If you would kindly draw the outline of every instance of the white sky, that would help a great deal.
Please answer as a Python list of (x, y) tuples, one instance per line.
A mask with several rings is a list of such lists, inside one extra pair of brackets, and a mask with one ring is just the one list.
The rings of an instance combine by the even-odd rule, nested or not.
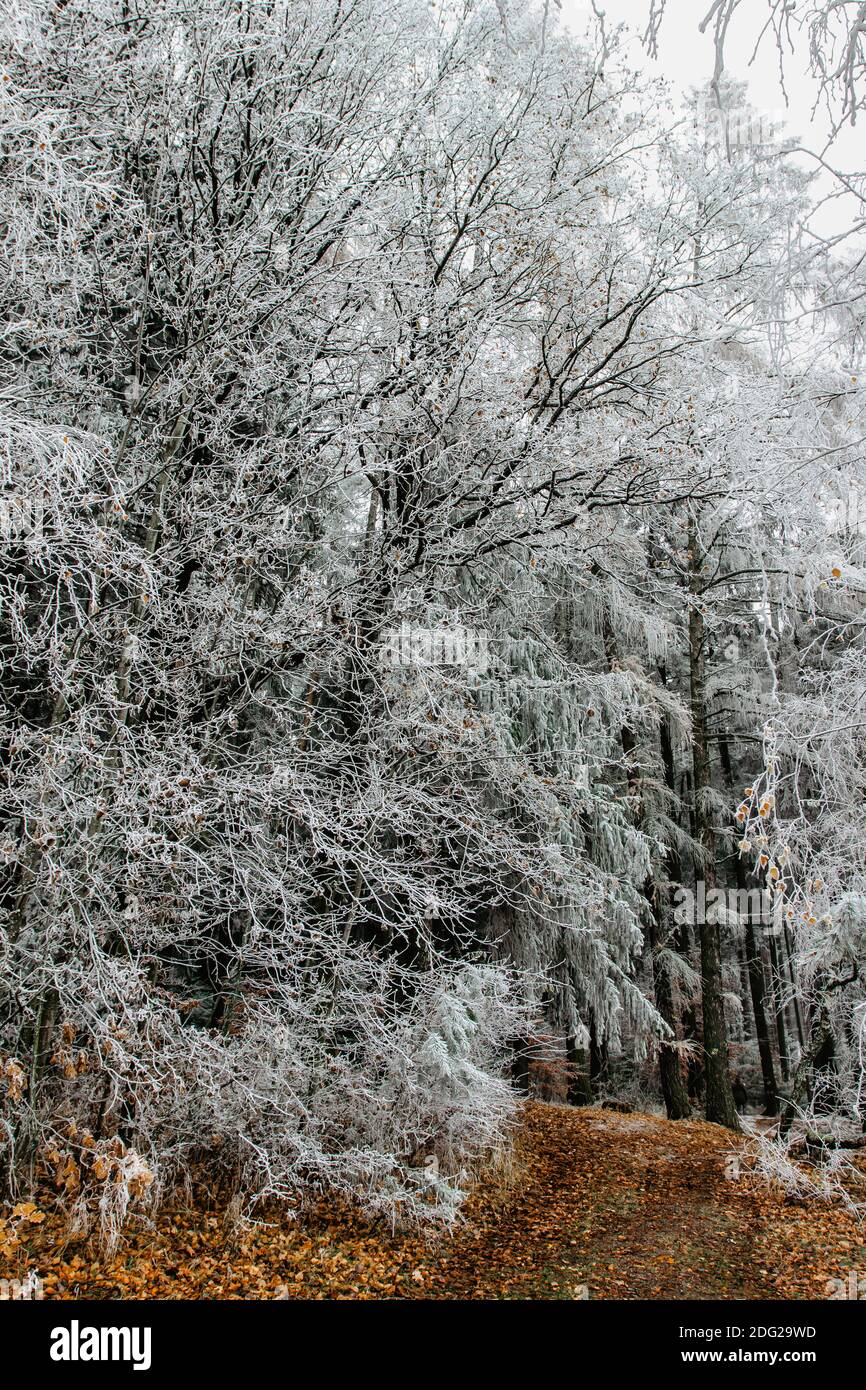
[[(826, 109), (813, 110), (817, 94), (816, 82), (809, 72), (805, 42), (801, 37), (793, 53), (785, 57), (785, 84), (788, 106), (779, 79), (779, 57), (773, 33), (766, 34), (752, 63), (754, 46), (769, 12), (765, 0), (743, 0), (729, 26), (725, 44), (726, 72), (734, 78), (748, 82), (748, 103), (785, 126), (785, 135), (796, 136), (807, 148), (823, 153), (831, 127)], [(649, 0), (596, 0), (610, 30), (623, 21), (634, 34), (627, 52), (634, 66), (669, 79), (681, 97), (692, 87), (704, 85), (713, 75), (714, 47), (711, 29), (702, 35), (698, 26), (710, 7), (710, 0), (668, 0), (660, 37), (658, 62), (650, 59), (640, 42), (650, 9)], [(863, 166), (863, 128), (846, 126), (825, 158), (834, 166), (849, 173)], [(818, 216), (815, 226), (824, 236), (847, 231), (857, 217), (859, 207), (853, 198), (847, 197), (826, 207)], [(592, 9), (584, 0), (562, 0), (562, 18), (568, 27), (582, 32)], [(822, 176), (815, 193), (824, 196), (834, 185), (830, 176)], [(803, 156), (804, 167), (814, 169), (814, 162)]]

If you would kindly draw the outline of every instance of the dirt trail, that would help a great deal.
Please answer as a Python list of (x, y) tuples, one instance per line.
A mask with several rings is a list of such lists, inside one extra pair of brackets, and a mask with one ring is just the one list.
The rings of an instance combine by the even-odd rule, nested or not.
[(1, 1275), (18, 1278), (33, 1268), (44, 1278), (47, 1298), (556, 1299), (787, 1299), (828, 1297), (828, 1280), (866, 1269), (866, 1223), (823, 1203), (794, 1204), (750, 1178), (742, 1141), (721, 1128), (698, 1121), (673, 1123), (648, 1115), (531, 1104), (507, 1175), (481, 1183), (466, 1205), (465, 1220), (455, 1234), (432, 1241), (415, 1235), (395, 1234), (326, 1203), (301, 1224), (273, 1211), (251, 1226), (236, 1223), (202, 1193), (196, 1203), (164, 1209), (154, 1226), (134, 1230), (112, 1259), (102, 1258), (86, 1240), (65, 1234), (59, 1217), (49, 1210)]
[(494, 1213), (456, 1240), (449, 1253), (435, 1262), (429, 1282), (447, 1288), (451, 1297), (576, 1297), (613, 1298), (688, 1299), (768, 1297), (767, 1274), (759, 1262), (768, 1216), (757, 1201), (734, 1181), (738, 1146), (721, 1128), (696, 1122), (674, 1125), (651, 1116), (536, 1106), (528, 1113), (527, 1148), (531, 1180), (497, 1217)]

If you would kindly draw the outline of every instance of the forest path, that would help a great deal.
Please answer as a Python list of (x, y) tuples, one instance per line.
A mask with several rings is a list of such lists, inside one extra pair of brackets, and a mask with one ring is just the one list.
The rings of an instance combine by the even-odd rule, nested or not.
[(487, 1173), (465, 1204), (464, 1219), (453, 1234), (430, 1239), (416, 1233), (394, 1233), (327, 1199), (303, 1221), (291, 1222), (279, 1208), (242, 1223), (202, 1188), (192, 1201), (166, 1205), (153, 1224), (132, 1229), (111, 1258), (102, 1255), (83, 1236), (71, 1236), (58, 1212), (49, 1209), (0, 1275), (22, 1277), (32, 1268), (44, 1279), (46, 1298), (301, 1299), (787, 1299), (828, 1297), (828, 1280), (866, 1269), (866, 1223), (825, 1202), (796, 1203), (767, 1188), (749, 1172), (747, 1140), (697, 1119), (672, 1123), (658, 1116), (530, 1103), (509, 1162), (500, 1174)]
[(767, 1272), (758, 1258), (768, 1218), (757, 1199), (737, 1183), (739, 1141), (718, 1127), (695, 1120), (674, 1125), (655, 1116), (553, 1106), (531, 1106), (519, 1156), (526, 1167), (514, 1175), (514, 1190), (501, 1207), (486, 1211), (433, 1263), (417, 1296), (430, 1296), (432, 1284), (447, 1297), (712, 1299), (767, 1298)]

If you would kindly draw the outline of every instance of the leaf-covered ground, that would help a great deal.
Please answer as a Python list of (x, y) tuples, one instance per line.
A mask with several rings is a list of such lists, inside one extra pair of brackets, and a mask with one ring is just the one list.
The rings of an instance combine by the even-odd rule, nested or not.
[(154, 1227), (134, 1230), (112, 1259), (101, 1258), (90, 1242), (66, 1235), (57, 1215), (18, 1223), (21, 1245), (0, 1262), (5, 1277), (21, 1277), (34, 1267), (44, 1281), (45, 1297), (99, 1299), (161, 1298), (514, 1299), (790, 1299), (827, 1297), (827, 1281), (866, 1268), (866, 1223), (827, 1203), (796, 1203), (760, 1185), (730, 1158), (743, 1153), (742, 1142), (716, 1126), (694, 1121), (673, 1124), (650, 1115), (530, 1105), (509, 1167), (480, 1184), (464, 1210), (465, 1220), (455, 1234), (432, 1240), (387, 1230), (325, 1205), (299, 1224), (273, 1213), (250, 1224), (232, 1219), (225, 1210), (184, 1203), (164, 1208)]

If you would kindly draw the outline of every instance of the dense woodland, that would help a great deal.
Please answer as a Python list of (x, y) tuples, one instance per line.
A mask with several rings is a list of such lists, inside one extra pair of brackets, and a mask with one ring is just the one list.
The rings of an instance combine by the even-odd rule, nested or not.
[[(859, 230), (824, 240), (811, 229), (812, 174), (784, 134), (732, 140), (726, 118), (744, 99), (721, 65), (685, 112), (621, 55), (609, 26), (573, 38), (551, 8), (420, 0), (10, 0), (3, 23), (0, 212), (2, 222), (0, 700), (0, 1184), (14, 1198), (47, 1173), (77, 1215), (116, 1233), (128, 1212), (201, 1168), (248, 1199), (336, 1190), (389, 1217), (451, 1220), (478, 1165), (507, 1147), (524, 1092), (580, 1105), (611, 1099), (738, 1128), (743, 1108), (779, 1117), (779, 1152), (805, 1127), (847, 1144), (866, 1128), (866, 800), (864, 264)], [(811, 40), (816, 89), (843, 122), (859, 112), (863, 7), (804, 3), (770, 11)], [(645, 5), (648, 44), (670, 42), (661, 7)], [(735, 0), (708, 5), (720, 52)]]

